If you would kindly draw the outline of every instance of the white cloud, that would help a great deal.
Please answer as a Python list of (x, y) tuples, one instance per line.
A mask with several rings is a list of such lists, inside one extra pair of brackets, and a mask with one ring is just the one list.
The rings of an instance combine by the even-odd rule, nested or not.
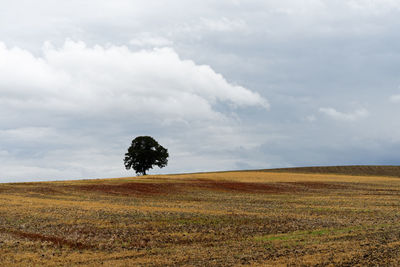
[(398, 1), (394, 0), (367, 0), (369, 1), (361, 0), (352, 0), (347, 2), (348, 6), (356, 10), (357, 11), (362, 11), (368, 14), (377, 15), (381, 15), (382, 13), (386, 13), (390, 12), (394, 10), (399, 10), (400, 8), (400, 4)]
[(150, 33), (146, 32), (139, 34), (135, 37), (131, 39), (129, 43), (134, 46), (143, 47), (169, 47), (173, 45), (173, 41), (170, 40), (164, 37), (158, 36), (156, 36)]
[(305, 117), (305, 120), (309, 122), (315, 122), (317, 120), (315, 115), (309, 115)]
[(7, 139), (11, 140), (10, 139), (18, 141), (29, 141), (31, 142), (39, 139), (46, 138), (54, 138), (56, 134), (54, 133), (53, 129), (46, 127), (23, 127), (21, 128), (1, 130), (0, 131), (0, 138), (3, 140)]
[(203, 35), (206, 35), (210, 33), (215, 33), (219, 34), (224, 33), (228, 34), (231, 33), (243, 33), (248, 31), (248, 27), (246, 21), (242, 19), (230, 19), (226, 17), (220, 17), (216, 18), (212, 17), (200, 17), (188, 22), (186, 22), (176, 28), (173, 32), (179, 36), (190, 37), (196, 39), (201, 39)]
[[(120, 158), (133, 136), (144, 134), (152, 135), (172, 151), (170, 164), (163, 172), (187, 171), (232, 168), (232, 162), (241, 162), (243, 167), (258, 161), (259, 167), (311, 164), (368, 163), (377, 163), (377, 150), (352, 154), (354, 142), (349, 136), (363, 141), (357, 144), (363, 148), (373, 140), (392, 149), (392, 157), (387, 157), (388, 149), (381, 149), (382, 162), (397, 164), (399, 160), (397, 149), (400, 124), (396, 119), (397, 105), (388, 105), (389, 101), (400, 102), (398, 94), (387, 90), (398, 84), (399, 55), (398, 40), (400, 0), (342, 0), (334, 1), (312, 0), (253, 1), (243, 0), (166, 1), (152, 0), (88, 0), (52, 1), (3, 0), (0, 12), (0, 35), (4, 44), (0, 44), (0, 147), (2, 159), (0, 171), (3, 175), (34, 177), (45, 175), (92, 177), (126, 175)], [(270, 134), (287, 137), (286, 141), (269, 143), (261, 149), (249, 148), (248, 153), (231, 147), (258, 145)], [(348, 110), (340, 110), (340, 104), (353, 99), (361, 101), (368, 111), (355, 105)], [(359, 123), (354, 127), (349, 124), (323, 124), (322, 118)], [(262, 96), (267, 96), (275, 106), (273, 113), (264, 113), (268, 103)], [(343, 153), (351, 154), (350, 162), (344, 162)], [(41, 47), (46, 39), (56, 46)], [(85, 42), (63, 42), (68, 38)], [(334, 142), (335, 150), (325, 149)], [(303, 157), (304, 151), (314, 151)], [(368, 121), (362, 119), (369, 114)]]
[(247, 26), (244, 20), (240, 19), (229, 19), (225, 17), (221, 17), (223, 18), (214, 19), (208, 18), (201, 18), (200, 28), (202, 28), (210, 31), (221, 32), (229, 32), (245, 30)]
[[(3, 105), (24, 108), (42, 109), (75, 113), (82, 112), (93, 114), (102, 114), (106, 111), (120, 115), (118, 111), (133, 114), (157, 114), (166, 119), (171, 117), (187, 119), (218, 118), (222, 115), (212, 109), (217, 101), (224, 102), (234, 106), (259, 106), (268, 109), (268, 102), (258, 94), (240, 86), (231, 84), (207, 65), (198, 65), (190, 60), (182, 60), (172, 48), (163, 48), (148, 50), (132, 51), (123, 46), (114, 46), (104, 47), (100, 46), (88, 47), (82, 42), (67, 41), (62, 48), (56, 49), (48, 45), (44, 48), (44, 56), (39, 58), (24, 50), (16, 48), (8, 49), (3, 43), (0, 47), (0, 84), (1, 88), (0, 99)], [(29, 96), (32, 102), (25, 102)]]
[(349, 121), (354, 121), (368, 116), (369, 114), (369, 112), (365, 109), (364, 108), (358, 109), (353, 112), (346, 113), (335, 110), (337, 109), (331, 108), (320, 108), (319, 111), (332, 118), (336, 120)]
[[(36, 56), (26, 50), (19, 48), (9, 48), (0, 42), (0, 135), (7, 160), (3, 160), (1, 168), (3, 177), (14, 177), (24, 179), (29, 176), (50, 179), (76, 177), (108, 177), (125, 175), (121, 159), (125, 149), (131, 138), (138, 135), (155, 133), (162, 137), (157, 139), (166, 142), (166, 147), (178, 152), (175, 157), (179, 158), (179, 151), (189, 150), (192, 158), (198, 157), (191, 146), (196, 145), (196, 151), (212, 150), (217, 147), (227, 149), (251, 142), (236, 124), (238, 119), (234, 114), (237, 108), (254, 107), (264, 110), (269, 107), (268, 101), (257, 93), (239, 85), (229, 83), (222, 75), (215, 72), (210, 66), (197, 64), (190, 60), (182, 60), (174, 49), (168, 48), (143, 49), (134, 51), (124, 46), (88, 46), (83, 42), (66, 41), (62, 47), (56, 48), (49, 43), (44, 46), (42, 56)], [(182, 140), (183, 144), (173, 146), (176, 139)], [(172, 159), (172, 166), (179, 168)], [(205, 168), (199, 162), (197, 168)], [(12, 169), (20, 164), (18, 171)], [(227, 106), (221, 111), (221, 104)], [(207, 143), (203, 141), (207, 135)]]
[(398, 95), (393, 95), (390, 97), (390, 101), (394, 103), (400, 103), (400, 94), (396, 94)]

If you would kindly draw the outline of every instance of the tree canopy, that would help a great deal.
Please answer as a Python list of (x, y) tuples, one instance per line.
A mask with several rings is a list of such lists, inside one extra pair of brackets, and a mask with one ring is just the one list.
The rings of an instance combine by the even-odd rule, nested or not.
[(146, 175), (146, 171), (153, 168), (153, 166), (157, 166), (161, 168), (165, 167), (168, 163), (168, 156), (169, 158), (168, 150), (159, 144), (155, 139), (150, 136), (139, 136), (132, 140), (131, 146), (128, 149), (128, 151), (125, 155), (124, 164), (126, 169), (129, 170), (130, 168), (134, 169), (137, 174)]

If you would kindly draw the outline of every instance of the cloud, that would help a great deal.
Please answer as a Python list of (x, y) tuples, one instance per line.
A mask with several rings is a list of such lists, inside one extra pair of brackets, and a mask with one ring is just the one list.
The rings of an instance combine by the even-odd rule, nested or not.
[(374, 1), (354, 0), (350, 0), (352, 1), (348, 1), (348, 6), (353, 9), (357, 11), (362, 11), (368, 14), (377, 15), (381, 15), (382, 13), (386, 13), (390, 12), (394, 10), (400, 10), (400, 4), (398, 1), (392, 0)]
[[(212, 150), (218, 147), (226, 149), (250, 141), (245, 135), (241, 134), (235, 113), (238, 109), (256, 108), (264, 111), (269, 108), (268, 101), (257, 93), (239, 85), (228, 82), (222, 75), (217, 73), (209, 65), (200, 65), (191, 60), (181, 58), (173, 48), (161, 48), (132, 50), (125, 46), (88, 46), (83, 42), (68, 41), (58, 49), (47, 42), (40, 57), (18, 47), (9, 48), (0, 42), (0, 135), (3, 145), (2, 150), (7, 160), (3, 160), (3, 175), (10, 177), (20, 177), (24, 173), (33, 177), (40, 177), (47, 173), (54, 178), (95, 176), (102, 177), (123, 175), (121, 160), (125, 147), (134, 136), (145, 134), (160, 136), (175, 155), (179, 156), (182, 151), (194, 150), (191, 146), (196, 145), (197, 152), (201, 150)], [(13, 165), (16, 169), (20, 165), (19, 171), (11, 171)], [(184, 144), (176, 144), (175, 139), (181, 140)], [(191, 151), (193, 159), (200, 157)], [(192, 158), (187, 155), (180, 160)], [(207, 143), (202, 142), (207, 135)], [(197, 162), (197, 168), (201, 168), (201, 164)]]
[[(1, 173), (10, 177), (54, 175), (58, 177), (108, 177), (126, 175), (120, 158), (133, 136), (151, 134), (171, 151), (170, 165), (161, 172), (234, 169), (236, 164), (258, 168), (314, 164), (337, 164), (382, 162), (389, 148), (393, 147), (389, 163), (400, 162), (395, 150), (400, 134), (400, 123), (396, 118), (399, 107), (387, 103), (400, 101), (395, 88), (399, 82), (399, 29), (400, 2), (395, 0), (346, 0), (330, 1), (314, 0), (248, 1), (240, 0), (200, 1), (116, 0), (58, 1), (42, 0), (40, 5), (33, 1), (19, 0), (4, 0), (0, 12), (0, 36), (5, 44), (0, 44), (0, 139)], [(361, 107), (351, 105), (349, 110), (340, 109), (345, 102), (363, 103)], [(376, 145), (367, 153), (362, 149), (372, 143)], [(351, 123), (327, 123), (322, 119), (333, 120)], [(268, 104), (266, 96), (274, 108), (265, 113)], [(271, 135), (285, 138), (270, 141)], [(53, 44), (42, 48), (46, 39)], [(68, 38), (84, 42), (64, 42)], [(343, 154), (351, 155), (344, 160)]]
[(148, 32), (144, 32), (139, 34), (134, 38), (131, 39), (129, 43), (134, 46), (143, 47), (169, 47), (173, 45), (173, 41), (170, 40), (164, 37), (158, 36), (156, 36)]
[(315, 122), (317, 120), (315, 115), (309, 115), (305, 117), (305, 120), (309, 122)]
[(354, 121), (368, 116), (370, 114), (369, 113), (366, 109), (362, 108), (363, 109), (358, 109), (353, 112), (348, 113), (340, 112), (333, 108), (320, 108), (319, 111), (332, 118), (336, 120), (347, 121)]
[(394, 103), (400, 103), (400, 94), (396, 94), (398, 95), (393, 95), (390, 97), (390, 101)]
[[(1, 90), (0, 95), (0, 101), (4, 104), (16, 107), (27, 104), (36, 109), (43, 109), (73, 113), (82, 112), (93, 114), (109, 111), (136, 114), (156, 114), (168, 118), (172, 116), (183, 119), (204, 118), (217, 118), (221, 115), (212, 108), (218, 102), (225, 102), (235, 107), (257, 106), (268, 108), (268, 101), (258, 94), (238, 85), (231, 84), (222, 76), (206, 65), (198, 65), (190, 60), (182, 60), (172, 48), (160, 48), (149, 50), (132, 51), (123, 46), (114, 46), (104, 47), (100, 46), (88, 47), (82, 42), (67, 41), (62, 48), (57, 49), (48, 44), (45, 48), (43, 58), (35, 57), (27, 51), (17, 48), (8, 49), (4, 44), (0, 45), (0, 70), (3, 75), (0, 81)], [(25, 102), (28, 97), (31, 103)]]
[(244, 30), (248, 27), (247, 26), (244, 20), (238, 19), (229, 19), (225, 17), (221, 17), (223, 18), (214, 19), (210, 18), (201, 18), (200, 22), (199, 27), (209, 31), (220, 32), (227, 32), (240, 31)]

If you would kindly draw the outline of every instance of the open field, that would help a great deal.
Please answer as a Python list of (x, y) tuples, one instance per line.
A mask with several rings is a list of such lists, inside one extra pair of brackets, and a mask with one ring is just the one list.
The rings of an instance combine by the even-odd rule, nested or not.
[(353, 166), (331, 166), (309, 167), (285, 168), (273, 169), (261, 170), (268, 172), (280, 172), (303, 173), (309, 173), (332, 174), (359, 175), (364, 176), (379, 176), (396, 177), (400, 177), (400, 166), (382, 166), (376, 165), (378, 166), (371, 165), (367, 166), (363, 165), (355, 165)]
[(310, 266), (398, 265), (400, 261), (400, 178), (372, 176), (291, 172), (285, 172), (232, 172), (153, 176), (115, 179), (55, 182), (0, 184), (0, 266), (71, 266), (76, 265), (103, 266), (160, 266), (177, 265), (200, 266), (228, 266), (245, 264), (264, 266)]

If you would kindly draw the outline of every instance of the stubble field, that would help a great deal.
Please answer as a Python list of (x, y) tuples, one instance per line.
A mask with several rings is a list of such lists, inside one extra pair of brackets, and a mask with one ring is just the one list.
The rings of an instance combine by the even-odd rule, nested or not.
[(276, 172), (255, 171), (153, 176), (99, 180), (6, 184), (0, 184), (0, 266), (72, 266), (76, 265), (93, 266), (183, 266), (223, 266), (246, 265), (273, 266), (363, 266), (367, 265), (396, 266), (400, 261), (400, 178), (327, 173), (323, 174), (282, 171)]

